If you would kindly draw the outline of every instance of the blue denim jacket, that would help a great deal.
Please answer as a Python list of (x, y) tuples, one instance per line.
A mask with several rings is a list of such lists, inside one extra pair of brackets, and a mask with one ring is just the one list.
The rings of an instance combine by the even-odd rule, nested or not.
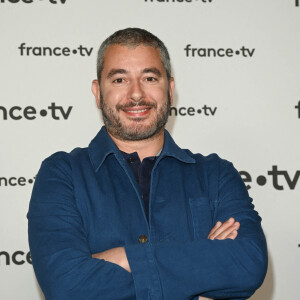
[[(196, 299), (197, 295), (218, 299), (245, 299), (251, 296), (262, 283), (267, 269), (267, 248), (259, 217), (252, 204), (242, 179), (230, 162), (220, 159), (215, 153), (206, 157), (179, 148), (166, 130), (164, 147), (153, 168), (151, 181), (149, 223), (147, 221), (137, 183), (127, 163), (103, 127), (87, 148), (76, 148), (71, 153), (59, 152), (52, 155), (43, 162), (35, 183), (28, 212), (29, 228), (29, 240), (33, 265), (39, 283), (47, 300), (101, 299), (178, 300)], [(232, 216), (241, 223), (237, 240), (208, 240), (207, 235), (218, 219), (223, 222)], [(91, 254), (124, 245), (132, 273), (130, 273), (116, 264), (93, 258)]]

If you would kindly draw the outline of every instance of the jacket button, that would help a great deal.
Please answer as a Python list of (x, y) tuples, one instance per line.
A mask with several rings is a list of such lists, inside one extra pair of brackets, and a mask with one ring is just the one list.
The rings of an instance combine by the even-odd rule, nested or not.
[(148, 240), (147, 236), (145, 235), (141, 235), (139, 238), (139, 243), (141, 243), (142, 244), (147, 242)]

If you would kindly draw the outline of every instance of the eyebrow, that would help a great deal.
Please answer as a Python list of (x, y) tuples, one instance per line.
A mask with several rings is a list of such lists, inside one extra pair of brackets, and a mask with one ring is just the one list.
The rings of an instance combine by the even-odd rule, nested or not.
[(151, 68), (146, 68), (141, 72), (144, 73), (152, 73), (158, 76), (159, 77), (163, 76), (162, 75), (160, 71), (160, 70), (155, 67), (149, 67)]
[[(155, 67), (149, 67), (151, 68), (147, 68), (143, 69), (141, 73), (143, 74), (152, 73), (158, 76), (158, 77), (162, 77), (160, 70)], [(108, 73), (106, 77), (109, 79), (115, 75), (118, 74), (127, 74), (128, 72), (127, 70), (123, 69), (111, 69), (109, 73)]]
[(112, 77), (117, 74), (124, 74), (129, 73), (124, 69), (112, 69), (107, 75), (107, 77), (108, 79)]

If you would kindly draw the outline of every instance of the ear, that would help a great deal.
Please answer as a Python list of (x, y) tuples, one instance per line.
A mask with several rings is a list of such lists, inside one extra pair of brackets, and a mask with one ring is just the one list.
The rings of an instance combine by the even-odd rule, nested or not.
[(173, 103), (173, 93), (175, 86), (175, 82), (173, 77), (171, 77), (169, 81), (169, 91), (171, 102), (171, 106)]
[(96, 79), (92, 81), (92, 86), (91, 88), (92, 92), (94, 95), (97, 105), (97, 106), (100, 110), (100, 89), (99, 84), (97, 79)]

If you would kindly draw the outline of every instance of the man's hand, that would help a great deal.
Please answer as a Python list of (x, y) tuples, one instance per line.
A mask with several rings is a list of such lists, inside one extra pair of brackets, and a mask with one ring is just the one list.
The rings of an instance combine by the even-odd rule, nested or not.
[(131, 272), (131, 270), (128, 262), (126, 253), (124, 247), (116, 247), (118, 248), (113, 248), (99, 253), (93, 254), (92, 255), (93, 258), (102, 259), (109, 262), (116, 264), (123, 268), (129, 272)]
[(212, 229), (210, 232), (208, 236), (208, 239), (214, 240), (215, 239), (221, 240), (228, 239), (233, 239), (233, 240), (237, 237), (238, 233), (238, 229), (240, 228), (240, 224), (239, 222), (235, 222), (234, 218), (231, 218), (222, 224), (219, 220), (216, 224)]

